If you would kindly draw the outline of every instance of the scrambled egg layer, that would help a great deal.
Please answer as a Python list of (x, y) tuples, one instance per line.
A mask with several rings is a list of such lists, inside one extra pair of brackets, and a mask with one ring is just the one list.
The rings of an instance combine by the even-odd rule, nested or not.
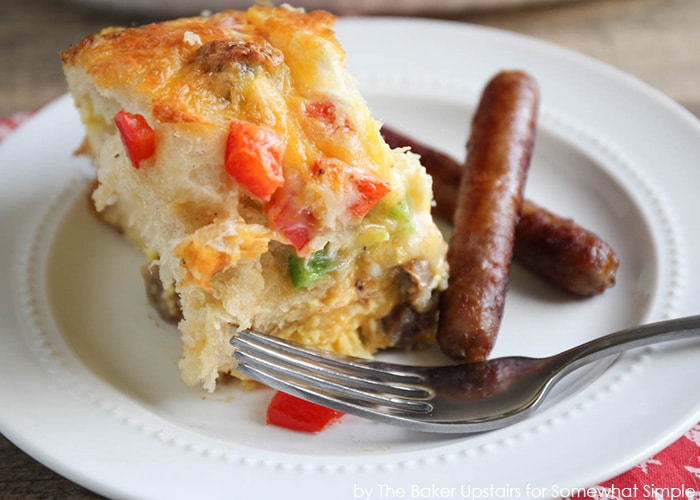
[[(345, 65), (345, 54), (332, 33), (334, 18), (327, 12), (307, 12), (289, 7), (254, 7), (246, 11), (233, 11), (130, 28), (108, 28), (62, 53), (65, 74), (87, 132), (87, 148), (95, 164), (98, 182), (92, 200), (103, 219), (116, 226), (157, 265), (164, 288), (174, 285), (184, 317), (179, 324), (184, 348), (180, 366), (184, 381), (213, 390), (220, 373), (236, 374), (229, 341), (237, 330), (251, 328), (336, 351), (364, 356), (398, 343), (403, 334), (390, 319), (409, 310), (416, 315), (434, 314), (435, 294), (446, 285), (445, 243), (431, 216), (431, 181), (415, 154), (389, 149)], [(257, 196), (227, 172), (226, 155), (232, 121), (261, 128), (283, 139), (280, 185), (268, 199)], [(113, 122), (121, 109), (142, 116), (155, 134), (155, 153), (134, 169), (125, 150), (126, 144)], [(420, 333), (421, 341), (431, 338), (429, 326)]]

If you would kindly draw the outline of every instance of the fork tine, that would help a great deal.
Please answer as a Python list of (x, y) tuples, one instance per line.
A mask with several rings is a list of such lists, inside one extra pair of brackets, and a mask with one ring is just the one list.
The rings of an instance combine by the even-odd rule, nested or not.
[(409, 366), (364, 359), (335, 353), (310, 346), (305, 346), (288, 340), (282, 339), (258, 332), (248, 330), (240, 332), (231, 342), (235, 346), (240, 343), (245, 343), (278, 355), (284, 353), (299, 359), (307, 360), (313, 363), (346, 373), (350, 372), (354, 373), (359, 377), (368, 377), (375, 380), (381, 380), (387, 382), (395, 382), (408, 384), (424, 382), (424, 378)]
[(323, 377), (322, 372), (307, 372), (302, 365), (294, 365), (295, 361), (269, 359), (257, 356), (244, 350), (239, 350), (234, 353), (234, 358), (240, 363), (237, 370), (271, 386), (285, 390), (293, 389), (302, 391), (306, 395), (316, 395), (326, 404), (330, 401), (341, 402), (349, 405), (351, 400), (356, 406), (367, 407), (382, 407), (389, 411), (395, 411), (416, 413), (425, 413), (432, 410), (432, 406), (427, 400), (414, 400), (389, 393), (349, 386), (329, 378)]
[[(263, 344), (259, 344), (245, 336), (232, 343), (240, 354), (234, 358), (247, 363), (263, 364), (266, 370), (274, 369), (278, 375), (283, 375), (288, 378), (296, 376), (298, 370), (302, 371), (319, 383), (328, 384), (333, 383), (336, 393), (341, 386), (346, 391), (350, 391), (350, 387), (362, 389), (362, 394), (366, 394), (365, 400), (372, 394), (382, 395), (386, 397), (403, 398), (415, 400), (424, 400), (432, 397), (432, 392), (428, 390), (422, 385), (408, 384), (404, 381), (398, 382), (377, 377), (368, 377), (363, 375), (362, 370), (358, 375), (351, 365), (340, 367), (338, 363), (326, 363), (326, 356), (297, 356), (297, 350), (289, 351), (280, 351)], [(416, 382), (423, 382), (422, 378), (416, 377)], [(331, 390), (327, 385), (324, 390)]]
[[(307, 387), (281, 379), (247, 365), (240, 365), (240, 372), (270, 387), (318, 404), (353, 415), (391, 424), (401, 423), (406, 428), (418, 430), (427, 430), (435, 427), (424, 420), (417, 420), (411, 417), (411, 413), (401, 412), (393, 412), (382, 406), (363, 404), (360, 400), (341, 399), (337, 396), (323, 393), (314, 388)], [(430, 413), (421, 413), (425, 416)]]
[[(415, 412), (427, 412), (433, 407), (425, 401), (432, 397), (432, 392), (424, 387), (407, 384), (404, 379), (400, 378), (401, 382), (383, 380), (376, 375), (380, 373), (374, 368), (375, 378), (354, 374), (355, 367), (346, 365), (338, 360), (326, 364), (329, 359), (325, 351), (320, 351), (318, 355), (309, 355), (305, 348), (299, 349), (284, 342), (281, 351), (277, 349), (278, 342), (266, 342), (268, 339), (257, 333), (247, 333), (240, 335), (231, 342), (236, 349), (232, 357), (239, 362), (238, 370), (244, 372), (246, 367), (256, 370), (256, 374), (248, 374), (255, 378), (261, 372), (278, 379), (303, 385), (307, 391), (317, 388), (328, 397), (334, 395), (345, 400), (349, 398), (360, 400), (367, 404), (380, 405), (396, 410)], [(420, 382), (424, 380), (416, 374), (410, 374), (410, 378)], [(297, 353), (305, 354), (298, 357)]]

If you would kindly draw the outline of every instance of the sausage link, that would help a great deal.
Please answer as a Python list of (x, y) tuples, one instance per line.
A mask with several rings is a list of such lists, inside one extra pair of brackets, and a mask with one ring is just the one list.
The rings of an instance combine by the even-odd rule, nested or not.
[(600, 294), (615, 284), (619, 260), (610, 245), (593, 233), (580, 227), (573, 220), (560, 217), (527, 200), (523, 204), (520, 221), (517, 225), (513, 259), (569, 291), (580, 296), (591, 296)]
[[(619, 261), (612, 247), (595, 233), (581, 226), (571, 219), (554, 214), (527, 198), (523, 203), (520, 219), (516, 227), (513, 260), (568, 292), (585, 297), (602, 293), (615, 284)], [(433, 214), (446, 220), (452, 220), (455, 209), (461, 175), (461, 166), (455, 159), (410, 137), (384, 126), (381, 133), (390, 147), (410, 147), (413, 152), (421, 156), (421, 161), (432, 178), (435, 203)]]
[(440, 315), (437, 338), (441, 348), (447, 355), (464, 362), (482, 361), (487, 358), (494, 345), (500, 327), (505, 301), (517, 221), (520, 215), (524, 186), (534, 144), (536, 118), (539, 96), (537, 84), (529, 75), (518, 70), (498, 73), (485, 87), (473, 120), (464, 169), (461, 177), (456, 208), (453, 219), (453, 231), (449, 242), (447, 258), (450, 269), (448, 288), (440, 296)]

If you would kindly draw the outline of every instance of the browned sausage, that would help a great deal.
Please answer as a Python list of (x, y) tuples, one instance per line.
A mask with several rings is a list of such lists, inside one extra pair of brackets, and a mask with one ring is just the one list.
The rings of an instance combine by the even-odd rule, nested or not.
[(485, 87), (473, 119), (464, 170), (461, 178), (447, 257), (450, 269), (448, 287), (440, 296), (440, 314), (437, 337), (440, 347), (447, 355), (464, 362), (482, 361), (487, 358), (494, 345), (501, 323), (512, 257), (516, 225), (520, 214), (526, 177), (534, 144), (536, 117), (539, 99), (539, 90), (533, 78), (521, 71), (506, 71), (496, 75)]
[(526, 200), (522, 208), (521, 218), (516, 230), (516, 243), (514, 247), (514, 259), (571, 292), (581, 296), (590, 296), (602, 293), (615, 284), (619, 261), (611, 246), (593, 233), (580, 227), (572, 220), (557, 216), (530, 201)]
[[(569, 218), (559, 216), (526, 199), (523, 204), (520, 218), (516, 227), (513, 260), (521, 264), (565, 290), (580, 296), (590, 296), (602, 293), (615, 284), (619, 261), (612, 247), (597, 235)], [(384, 126), (381, 133), (391, 147), (410, 147), (412, 151), (421, 156), (421, 161), (433, 180), (433, 191), (436, 204), (432, 213), (449, 221), (453, 217), (461, 175), (461, 166), (455, 159), (410, 137)]]

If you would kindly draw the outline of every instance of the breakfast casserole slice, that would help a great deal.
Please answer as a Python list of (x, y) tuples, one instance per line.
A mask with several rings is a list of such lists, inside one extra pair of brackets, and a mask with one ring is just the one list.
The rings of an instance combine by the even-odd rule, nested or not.
[(61, 53), (67, 81), (86, 130), (85, 150), (91, 155), (97, 178), (91, 200), (103, 220), (120, 229), (128, 240), (145, 253), (149, 268), (183, 315), (178, 325), (182, 341), (181, 375), (186, 383), (213, 390), (221, 373), (237, 376), (229, 339), (242, 329), (252, 329), (343, 353), (368, 356), (383, 348), (433, 342), (437, 293), (446, 286), (446, 243), (431, 218), (431, 180), (415, 155), (400, 149), (393, 150), (382, 140), (379, 127), (345, 67), (345, 54), (333, 34), (334, 17), (330, 13), (282, 7), (253, 7), (246, 11), (231, 11), (130, 28), (108, 28)]

